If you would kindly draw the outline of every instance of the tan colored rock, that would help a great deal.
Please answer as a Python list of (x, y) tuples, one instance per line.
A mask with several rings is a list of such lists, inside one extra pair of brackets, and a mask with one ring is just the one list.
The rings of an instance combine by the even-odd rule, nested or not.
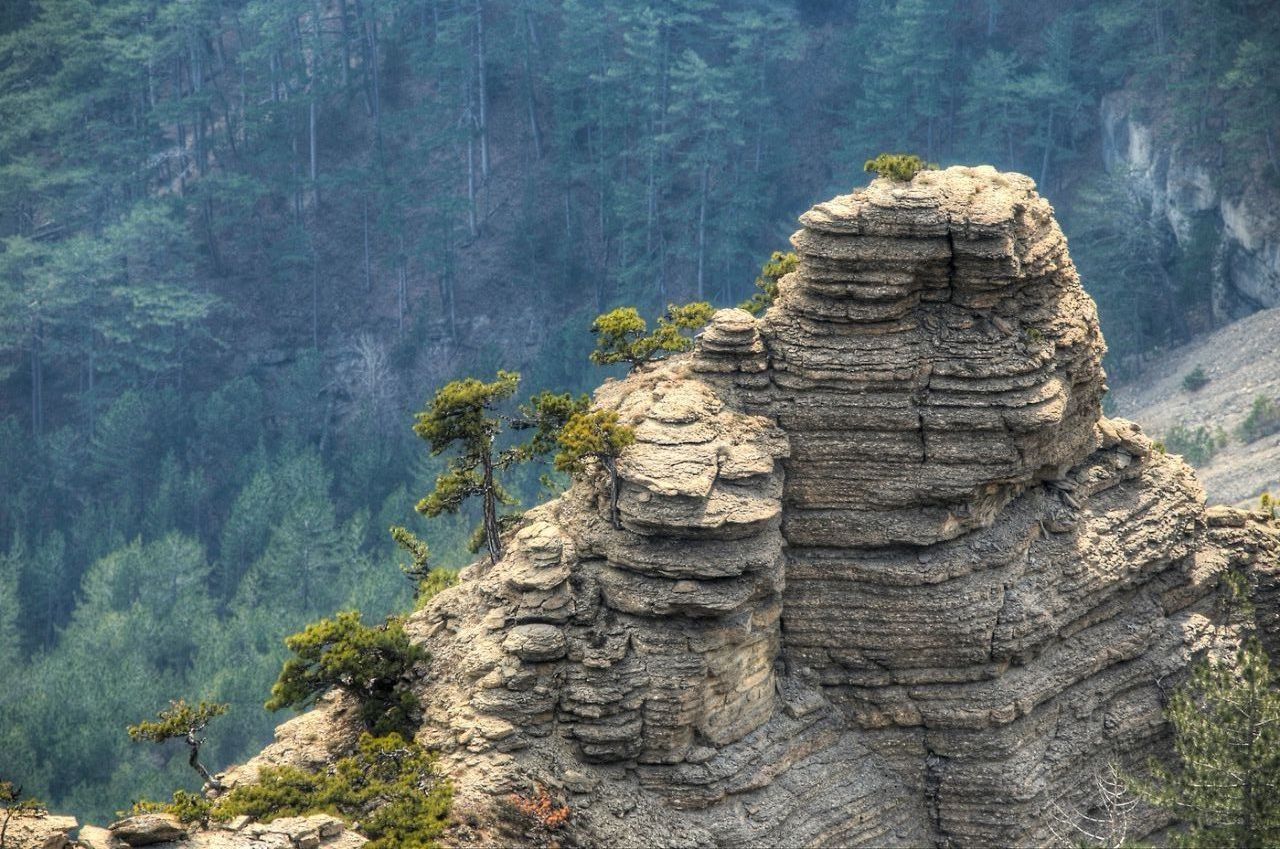
[[(792, 241), (801, 260), (765, 316), (718, 311), (691, 352), (602, 385), (594, 401), (635, 428), (636, 442), (619, 458), (621, 528), (610, 523), (609, 482), (601, 471), (584, 474), (563, 496), (528, 512), (499, 563), (478, 562), (406, 625), (433, 660), (418, 690), (425, 714), (417, 739), (441, 752), (466, 819), (454, 841), (507, 845), (515, 840), (496, 827), (512, 794), (548, 793), (573, 805), (566, 843), (589, 845), (738, 846), (1045, 845), (1062, 831), (1053, 811), (1088, 811), (1100, 771), (1170, 751), (1161, 701), (1197, 655), (1215, 647), (1212, 592), (1224, 568), (1241, 568), (1258, 587), (1258, 628), (1273, 647), (1280, 641), (1280, 534), (1267, 516), (1205, 508), (1203, 491), (1188, 466), (1161, 453), (1133, 423), (1101, 417), (1104, 342), (1051, 210), (1029, 179), (983, 167), (923, 172), (908, 184), (883, 181), (813, 208)], [(1142, 808), (1129, 829), (1138, 836), (1168, 825), (1167, 818)]]
[(23, 814), (12, 816), (8, 821), (6, 835), (6, 845), (19, 849), (62, 849), (71, 845), (69, 835), (77, 826), (77, 821), (74, 817), (45, 814)]
[(109, 830), (113, 838), (129, 846), (147, 846), (175, 841), (185, 836), (186, 830), (176, 817), (168, 814), (149, 813), (132, 816), (111, 824)]
[(255, 781), (259, 770), (265, 766), (292, 766), (313, 771), (352, 752), (364, 728), (357, 700), (343, 691), (333, 690), (319, 699), (315, 708), (277, 727), (274, 742), (245, 764), (234, 767), (218, 777), (226, 789)]

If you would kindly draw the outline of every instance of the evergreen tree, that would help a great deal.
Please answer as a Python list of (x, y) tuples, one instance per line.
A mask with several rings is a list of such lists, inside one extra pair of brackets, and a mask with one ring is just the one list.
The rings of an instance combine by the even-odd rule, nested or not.
[(698, 302), (682, 305), (669, 305), (666, 314), (658, 319), (658, 327), (650, 333), (646, 322), (634, 307), (621, 307), (598, 317), (591, 324), (591, 332), (596, 335), (596, 349), (590, 356), (591, 362), (600, 365), (628, 363), (633, 370), (642, 364), (661, 359), (668, 355), (690, 350), (694, 344), (688, 334), (705, 326), (715, 312), (708, 302)]
[(1280, 694), (1268, 657), (1254, 636), (1242, 643), (1233, 661), (1208, 659), (1195, 666), (1190, 681), (1174, 695), (1166, 714), (1173, 727), (1177, 761), (1173, 770), (1154, 763), (1152, 783), (1138, 785), (1140, 792), (1152, 803), (1167, 810), (1189, 826), (1188, 832), (1175, 840), (1186, 847), (1269, 846), (1280, 844)]
[(411, 644), (400, 619), (393, 617), (378, 628), (362, 625), (360, 612), (350, 611), (313, 623), (302, 632), (286, 638), (285, 644), (295, 656), (286, 661), (265, 708), (274, 711), (286, 707), (301, 709), (311, 705), (322, 694), (335, 687), (348, 691), (360, 701), (365, 722), (376, 733), (411, 730), (411, 720), (418, 703), (406, 680), (413, 666), (427, 657), (420, 647)]
[(495, 381), (487, 383), (471, 378), (451, 382), (438, 390), (427, 408), (417, 414), (414, 432), (428, 443), (433, 456), (455, 448), (459, 452), (450, 462), (447, 470), (437, 478), (434, 490), (417, 504), (418, 511), (430, 517), (457, 512), (470, 497), (481, 498), (483, 512), (482, 529), (484, 543), (494, 563), (502, 556), (501, 529), (498, 505), (512, 503), (513, 499), (502, 486), (496, 474), (520, 459), (518, 452), (495, 453), (495, 442), (503, 431), (504, 419), (494, 413), (496, 406), (515, 394), (520, 378), (518, 373), (499, 371)]
[(619, 482), (617, 468), (617, 460), (624, 449), (635, 442), (634, 430), (628, 426), (620, 424), (618, 412), (610, 410), (593, 410), (573, 413), (559, 433), (557, 439), (561, 449), (554, 459), (557, 470), (581, 474), (589, 460), (600, 461), (610, 476), (610, 512), (612, 524), (616, 529), (621, 527), (618, 511)]
[(199, 759), (199, 751), (205, 740), (200, 735), (212, 720), (226, 713), (229, 706), (223, 703), (211, 703), (202, 701), (193, 706), (184, 700), (171, 701), (169, 707), (159, 712), (155, 720), (146, 720), (128, 727), (127, 731), (131, 740), (163, 743), (171, 739), (183, 739), (189, 750), (188, 763), (213, 790), (223, 789), (221, 783), (213, 776)]

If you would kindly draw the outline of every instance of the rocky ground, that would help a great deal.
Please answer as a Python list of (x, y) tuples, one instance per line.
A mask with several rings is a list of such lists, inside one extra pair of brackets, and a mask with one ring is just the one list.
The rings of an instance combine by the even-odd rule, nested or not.
[[(1228, 441), (1208, 462), (1197, 466), (1197, 474), (1211, 502), (1255, 507), (1262, 492), (1280, 495), (1280, 432), (1246, 444), (1235, 435), (1236, 428), (1247, 415), (1257, 395), (1280, 399), (1280, 307), (1250, 315), (1186, 346), (1173, 350), (1135, 379), (1119, 382), (1111, 388), (1115, 414), (1139, 422), (1151, 437), (1159, 440), (1177, 425), (1192, 429), (1203, 426), (1214, 432), (1221, 428)], [(1210, 382), (1193, 392), (1183, 387), (1184, 377), (1200, 366)]]

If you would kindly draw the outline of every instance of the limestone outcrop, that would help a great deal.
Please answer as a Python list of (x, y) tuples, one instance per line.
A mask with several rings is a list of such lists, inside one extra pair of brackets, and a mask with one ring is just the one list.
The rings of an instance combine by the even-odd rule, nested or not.
[[(507, 537), (502, 560), (477, 562), (406, 625), (433, 658), (417, 689), (424, 712), (417, 740), (438, 751), (455, 787), (453, 844), (623, 846), (916, 846), (1041, 845), (1060, 841), (1097, 802), (1098, 777), (1170, 751), (1162, 704), (1196, 655), (1233, 638), (1215, 619), (1214, 589), (1225, 569), (1241, 569), (1257, 587), (1259, 630), (1273, 651), (1280, 647), (1280, 533), (1271, 517), (1228, 508), (1207, 509), (1194, 473), (1128, 422), (1102, 417), (1104, 342), (1052, 211), (1025, 176), (959, 167), (870, 186), (812, 208), (792, 240), (800, 260), (764, 316), (720, 310), (689, 354), (646, 366), (597, 390), (596, 406), (616, 410), (637, 438), (618, 461), (620, 528), (612, 524), (607, 473), (592, 470), (556, 499), (529, 511)], [(283, 728), (270, 750), (226, 779), (251, 781), (258, 764), (331, 761), (355, 738), (351, 707), (338, 698)], [(1127, 824), (1131, 836), (1165, 827), (1164, 815), (1139, 808)]]
[[(1211, 594), (1222, 570), (1250, 569), (1262, 593), (1275, 593), (1276, 529), (1264, 516), (1206, 508), (1191, 469), (1157, 449), (1135, 424), (1101, 417), (1104, 348), (1093, 303), (1082, 288), (1051, 208), (1027, 178), (983, 168), (921, 172), (908, 184), (884, 181), (812, 208), (792, 241), (801, 261), (764, 317), (720, 310), (690, 355), (644, 368), (599, 390), (595, 401), (635, 428), (636, 442), (619, 460), (621, 530), (611, 526), (603, 471), (527, 514), (501, 562), (476, 564), (408, 626), (435, 659), (419, 691), (426, 711), (419, 739), (445, 754), (466, 826), (457, 840), (500, 843), (521, 838), (482, 814), (508, 796), (542, 788), (569, 804), (572, 840), (587, 845), (1041, 845), (1092, 804), (1093, 774), (1168, 750), (1161, 702), (1195, 655), (1216, 638)], [(1160, 828), (1165, 821), (1151, 811), (1137, 813), (1133, 834)]]

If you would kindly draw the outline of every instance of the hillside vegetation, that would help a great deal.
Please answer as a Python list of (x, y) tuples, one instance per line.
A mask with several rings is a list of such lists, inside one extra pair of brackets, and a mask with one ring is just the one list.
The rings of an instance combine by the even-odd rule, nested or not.
[[(356, 606), (373, 618), (411, 603), (387, 527), (404, 524), (430, 540), (438, 565), (462, 565), (474, 514), (420, 523), (412, 509), (443, 468), (412, 435), (410, 410), (448, 378), (518, 367), (527, 390), (582, 391), (601, 377), (588, 362), (591, 316), (628, 303), (652, 322), (670, 302), (739, 303), (809, 200), (863, 183), (862, 163), (880, 151), (913, 151), (929, 163), (984, 162), (1030, 174), (1055, 199), (1115, 353), (1163, 345), (1209, 325), (1208, 289), (1198, 283), (1212, 257), (1170, 258), (1134, 198), (1100, 168), (1097, 107), (1103, 93), (1126, 87), (1142, 93), (1166, 142), (1189, 146), (1228, 179), (1275, 179), (1280, 21), (1267, 0), (1110, 0), (1106, 2), (665, 0), (15, 0), (0, 7), (0, 674), (0, 770), (57, 808), (103, 820), (124, 801), (190, 782), (182, 753), (132, 747), (123, 727), (180, 695), (232, 705), (206, 755), (214, 769), (260, 747), (276, 720), (260, 707), (284, 656), (283, 637), (319, 617)], [(514, 494), (529, 503), (540, 493), (538, 469), (523, 470)]]

